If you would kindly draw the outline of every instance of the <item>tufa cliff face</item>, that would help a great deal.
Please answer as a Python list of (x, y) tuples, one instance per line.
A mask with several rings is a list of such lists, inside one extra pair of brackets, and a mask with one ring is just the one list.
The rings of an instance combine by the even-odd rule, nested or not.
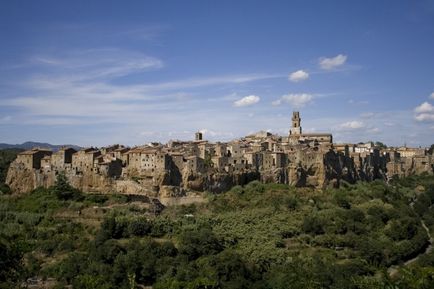
[(7, 175), (6, 180), (6, 184), (11, 188), (12, 192), (17, 193), (24, 193), (29, 192), (34, 189), (38, 187), (43, 182), (37, 181), (37, 173), (32, 169), (27, 168), (22, 164), (15, 161), (10, 164)]
[[(57, 174), (64, 173), (71, 185), (85, 192), (112, 193), (144, 195), (153, 198), (185, 197), (192, 193), (208, 191), (218, 193), (226, 191), (236, 185), (244, 185), (254, 180), (259, 180), (265, 183), (279, 183), (293, 186), (322, 188), (330, 186), (339, 186), (341, 181), (352, 183), (360, 180), (367, 181), (378, 179), (386, 180), (394, 175), (404, 176), (426, 172), (433, 173), (433, 159), (430, 155), (401, 158), (377, 150), (362, 153), (337, 151), (329, 147), (297, 146), (294, 151), (291, 146), (287, 153), (264, 151), (243, 153), (240, 146), (231, 147), (232, 156), (225, 155), (226, 149), (221, 149), (221, 156), (206, 159), (208, 151), (200, 151), (194, 143), (186, 154), (197, 154), (190, 157), (184, 155), (156, 150), (133, 150), (132, 154), (116, 154), (108, 150), (100, 151), (93, 149), (70, 154), (62, 153), (61, 157), (55, 155), (51, 156), (48, 151), (23, 153), (10, 165), (6, 181), (14, 193), (26, 193), (38, 187), (51, 187), (55, 182)], [(209, 147), (209, 154), (216, 154), (215, 148)]]
[(86, 192), (115, 193), (146, 195), (153, 198), (185, 196), (192, 192), (223, 192), (235, 185), (243, 185), (254, 180), (265, 182), (286, 184), (299, 187), (306, 186), (320, 188), (331, 186), (339, 186), (342, 181), (353, 183), (359, 180), (370, 181), (377, 179), (387, 180), (394, 176), (406, 176), (425, 172), (433, 174), (434, 166), (432, 155), (422, 148), (387, 148), (375, 146), (372, 142), (353, 144), (334, 144), (332, 135), (328, 133), (304, 133), (302, 129), (300, 113), (295, 111), (292, 116), (292, 125), (287, 136), (274, 135), (268, 132), (261, 132), (228, 142), (211, 143), (203, 139), (202, 133), (198, 132), (194, 141), (185, 141), (173, 140), (165, 144), (156, 143), (130, 148), (118, 144), (99, 149), (92, 147), (77, 151), (71, 147), (64, 147), (55, 152), (45, 149), (33, 149), (19, 153), (8, 172), (7, 183), (15, 193), (27, 192), (39, 186), (47, 187), (53, 185), (57, 174), (64, 173), (71, 185)]

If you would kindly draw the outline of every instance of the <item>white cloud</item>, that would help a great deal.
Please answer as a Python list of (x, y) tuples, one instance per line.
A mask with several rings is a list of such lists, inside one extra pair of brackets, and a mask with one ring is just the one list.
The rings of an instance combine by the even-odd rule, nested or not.
[(428, 121), (434, 121), (434, 114), (426, 113), (422, 113), (415, 116), (415, 118), (416, 120), (421, 122)]
[(248, 95), (250, 96), (246, 96), (238, 100), (233, 103), (235, 107), (240, 107), (249, 106), (257, 103), (260, 101), (260, 97), (255, 95)]
[(425, 102), (415, 108), (414, 111), (416, 113), (415, 117), (416, 121), (422, 122), (429, 121), (434, 121), (434, 106), (427, 102)]
[(299, 70), (290, 74), (289, 77), (288, 77), (290, 81), (295, 82), (300, 82), (305, 80), (309, 78), (309, 74), (303, 70)]
[(417, 113), (429, 113), (434, 112), (434, 106), (427, 102), (425, 102), (415, 108), (414, 111)]
[(359, 121), (350, 121), (342, 124), (340, 126), (341, 129), (348, 129), (352, 130), (364, 128), (365, 126), (363, 122)]
[(305, 93), (300, 93), (302, 94), (290, 94), (284, 95), (279, 99), (272, 102), (272, 105), (277, 106), (277, 105), (281, 105), (283, 103), (287, 103), (289, 104), (295, 108), (299, 108), (303, 107), (308, 104), (310, 104), (313, 100), (313, 95)]
[[(165, 112), (170, 110), (185, 111), (202, 100), (194, 99), (194, 92), (181, 91), (203, 87), (222, 85), (237, 85), (249, 82), (276, 77), (276, 75), (264, 74), (252, 74), (222, 75), (181, 79), (156, 83), (126, 82), (121, 78), (132, 74), (147, 73), (151, 69), (157, 69), (163, 66), (162, 61), (133, 51), (117, 49), (96, 49), (90, 50), (64, 52), (53, 56), (42, 55), (32, 57), (30, 65), (35, 66), (40, 72), (36, 74), (30, 74), (19, 80), (19, 87), (22, 91), (19, 96), (2, 100), (0, 106), (10, 106), (26, 117), (13, 117), (22, 122), (32, 119), (31, 122), (50, 125), (55, 124), (75, 124), (108, 122), (115, 123), (135, 122), (142, 118), (145, 112), (150, 115)], [(238, 98), (234, 95), (232, 99), (220, 97), (216, 98), (220, 100), (234, 101)], [(120, 82), (114, 81), (120, 78)]]
[(432, 92), (430, 96), (431, 99), (434, 99), (434, 92)]
[(337, 56), (330, 58), (323, 57), (319, 59), (319, 64), (322, 69), (327, 70), (331, 70), (344, 64), (345, 64), (346, 60), (347, 60), (347, 56), (342, 54), (337, 55)]

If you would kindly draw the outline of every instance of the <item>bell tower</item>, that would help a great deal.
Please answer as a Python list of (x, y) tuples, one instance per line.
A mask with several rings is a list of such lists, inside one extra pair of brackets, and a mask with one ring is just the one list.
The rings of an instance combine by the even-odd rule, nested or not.
[(203, 136), (202, 132), (199, 131), (195, 133), (195, 141), (201, 141), (203, 140)]
[(290, 135), (299, 135), (302, 133), (301, 122), (300, 114), (298, 111), (294, 111), (293, 113), (292, 120), (292, 126), (290, 130)]

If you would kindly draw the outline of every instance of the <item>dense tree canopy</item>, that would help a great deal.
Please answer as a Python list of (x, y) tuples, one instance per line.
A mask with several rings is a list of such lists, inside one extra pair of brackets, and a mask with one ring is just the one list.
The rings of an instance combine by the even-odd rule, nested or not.
[[(92, 195), (79, 192), (70, 186), (63, 175), (59, 175), (55, 186), (48, 189), (39, 188), (26, 196), (0, 195), (0, 288), (13, 288), (30, 277), (55, 278), (59, 289), (69, 284), (76, 288), (137, 288), (151, 285), (155, 288), (338, 288), (345, 289), (368, 288), (434, 288), (434, 252), (423, 254), (429, 243), (429, 237), (422, 223), (432, 231), (434, 227), (434, 177), (426, 175), (391, 181), (389, 185), (382, 182), (360, 183), (322, 191), (255, 182), (219, 195), (209, 195), (207, 203), (168, 207), (157, 217), (145, 203), (128, 202), (128, 198), (116, 195)], [(418, 255), (422, 256), (391, 279), (386, 272), (392, 266), (398, 266)]]

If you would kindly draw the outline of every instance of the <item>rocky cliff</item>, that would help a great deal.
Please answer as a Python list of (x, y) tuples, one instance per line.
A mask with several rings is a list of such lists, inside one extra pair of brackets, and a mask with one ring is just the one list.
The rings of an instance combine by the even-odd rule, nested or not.
[[(370, 181), (377, 179), (387, 180), (386, 160), (378, 154), (372, 154), (365, 157), (356, 159), (331, 150), (329, 152), (299, 157), (295, 157), (287, 166), (281, 168), (232, 171), (220, 171), (210, 168), (205, 172), (200, 173), (185, 169), (180, 171), (175, 167), (143, 177), (136, 176), (135, 172), (127, 171), (114, 177), (95, 170), (90, 170), (82, 172), (78, 172), (72, 169), (65, 169), (60, 171), (48, 169), (29, 169), (16, 161), (12, 162), (8, 171), (6, 182), (15, 193), (23, 193), (28, 192), (40, 186), (47, 187), (54, 185), (57, 173), (64, 173), (72, 186), (86, 192), (114, 193), (144, 195), (154, 198), (165, 198), (186, 196), (192, 193), (206, 191), (218, 193), (226, 191), (236, 185), (244, 185), (253, 180), (259, 180), (266, 183), (278, 183), (301, 187), (307, 186), (321, 188), (329, 186), (338, 186), (342, 180), (351, 183), (359, 180)], [(434, 173), (431, 163), (422, 165), (413, 160), (407, 160), (409, 164), (403, 174), (407, 175), (424, 172)]]

